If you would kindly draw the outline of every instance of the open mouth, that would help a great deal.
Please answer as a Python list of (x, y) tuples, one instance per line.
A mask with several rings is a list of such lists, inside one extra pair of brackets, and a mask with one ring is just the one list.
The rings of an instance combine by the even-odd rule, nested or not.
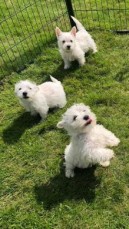
[(23, 96), (24, 99), (28, 99), (30, 97), (26, 96)]
[(70, 52), (72, 50), (70, 49), (66, 49), (66, 52)]
[(85, 126), (89, 125), (90, 123), (91, 125), (92, 119), (89, 119), (86, 123)]

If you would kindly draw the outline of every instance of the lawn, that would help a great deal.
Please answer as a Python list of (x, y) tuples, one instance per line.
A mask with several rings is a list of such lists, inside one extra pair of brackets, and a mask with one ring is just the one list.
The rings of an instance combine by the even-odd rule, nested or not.
[[(0, 143), (1, 147), (0, 162), (1, 171), (0, 172), (1, 187), (0, 210), (0, 228), (5, 229), (63, 229), (129, 229), (129, 139), (129, 53), (128, 49), (129, 45), (129, 35), (119, 35), (109, 32), (96, 30), (91, 32), (97, 44), (99, 52), (94, 55), (90, 54), (86, 56), (86, 63), (84, 67), (79, 68), (77, 63), (73, 63), (71, 70), (63, 70), (63, 63), (59, 54), (56, 42), (52, 42), (40, 55), (36, 57), (34, 63), (27, 66), (25, 70), (20, 73), (14, 72), (5, 76), (1, 82), (1, 94), (0, 98), (1, 110), (1, 136)], [(57, 122), (61, 119), (61, 115), (74, 103), (80, 103), (82, 102), (90, 106), (97, 116), (98, 122), (102, 124), (117, 135), (121, 141), (118, 147), (114, 147), (115, 157), (112, 161), (110, 167), (104, 168), (98, 166), (87, 169), (75, 171), (75, 177), (70, 179), (65, 177), (63, 162), (63, 156), (64, 150), (69, 141), (69, 137), (65, 131), (57, 129)], [(29, 79), (34, 81), (39, 84), (48, 80), (50, 74), (61, 81), (66, 92), (68, 102), (64, 108), (51, 111), (45, 121), (41, 122), (39, 117), (31, 117), (20, 105), (14, 93), (14, 84), (20, 80)]]

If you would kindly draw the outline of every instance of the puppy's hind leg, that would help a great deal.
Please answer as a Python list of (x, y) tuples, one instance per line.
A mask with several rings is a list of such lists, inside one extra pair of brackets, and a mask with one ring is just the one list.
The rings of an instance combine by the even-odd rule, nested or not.
[(59, 108), (63, 108), (66, 104), (67, 103), (66, 98), (67, 97), (64, 97), (58, 106)]
[(79, 65), (82, 66), (85, 64), (85, 57), (83, 55), (83, 57), (78, 59)]
[(103, 151), (103, 155), (101, 159), (100, 160), (99, 164), (103, 167), (108, 167), (110, 164), (110, 160), (114, 157), (114, 153), (113, 150), (109, 149), (103, 149), (102, 153)]
[(41, 107), (38, 111), (38, 112), (42, 119), (43, 121), (46, 117), (48, 112), (49, 107), (48, 109), (48, 106), (44, 107), (41, 109)]
[(119, 138), (117, 138), (114, 134), (110, 132), (110, 134), (106, 140), (107, 140), (108, 145), (112, 147), (113, 146), (118, 146), (118, 145), (120, 142)]
[(91, 157), (93, 158), (91, 158), (94, 163), (97, 163), (103, 166), (104, 167), (105, 167), (109, 166), (110, 162), (110, 160), (114, 157), (114, 153), (113, 150), (104, 148), (97, 148), (99, 149), (92, 150), (92, 155)]

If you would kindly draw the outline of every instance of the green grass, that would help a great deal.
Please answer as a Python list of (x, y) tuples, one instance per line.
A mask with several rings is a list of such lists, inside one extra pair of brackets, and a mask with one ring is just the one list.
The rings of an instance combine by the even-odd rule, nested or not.
[[(69, 228), (74, 229), (82, 228), (91, 229), (129, 229), (129, 223), (129, 160), (129, 79), (129, 54), (128, 50), (129, 44), (129, 39), (127, 35), (121, 36), (106, 32), (94, 32), (92, 34), (98, 46), (99, 52), (94, 55), (90, 55), (86, 57), (86, 64), (81, 69), (75, 62), (70, 70), (63, 71), (63, 64), (55, 42), (40, 56), (24, 71), (20, 74), (14, 73), (4, 78), (1, 85), (1, 130), (2, 134), (1, 143), (0, 175), (1, 181), (1, 200), (0, 198), (1, 218), (0, 225), (2, 229), (8, 228), (19, 229), (23, 228), (32, 229), (54, 228), (59, 229), (65, 229)], [(66, 146), (69, 142), (69, 137), (65, 131), (57, 129), (56, 125), (64, 111), (74, 103), (79, 103), (81, 102), (87, 104), (96, 113), (99, 122), (113, 132), (120, 138), (121, 142), (118, 147), (113, 148), (116, 156), (112, 161), (110, 167), (105, 169), (99, 166), (83, 170), (76, 170), (75, 178), (71, 179), (65, 179), (63, 163), (63, 153)], [(31, 117), (20, 105), (14, 94), (14, 84), (19, 80), (29, 79), (39, 83), (49, 80), (50, 74), (59, 79), (63, 83), (67, 96), (68, 103), (65, 108), (55, 110), (49, 113), (47, 118), (44, 122), (40, 122), (39, 118)]]
[[(1, 81), (0, 111), (1, 121), (1, 134), (0, 145), (1, 145), (0, 164), (1, 169), (0, 174), (1, 187), (0, 196), (0, 227), (3, 229), (45, 229), (68, 229), (128, 229), (129, 227), (129, 153), (129, 54), (128, 50), (129, 44), (129, 40), (128, 35), (121, 36), (108, 32), (100, 32), (97, 28), (116, 29), (127, 29), (127, 26), (129, 17), (127, 11), (118, 9), (125, 9), (125, 5), (125, 1), (88, 1), (84, 6), (84, 1), (73, 1), (73, 7), (75, 11), (75, 15), (87, 28), (92, 30), (92, 34), (98, 46), (99, 52), (94, 55), (87, 55), (85, 67), (79, 68), (77, 63), (73, 64), (70, 70), (63, 71), (63, 63), (57, 48), (56, 42), (50, 42), (55, 39), (54, 29), (57, 24), (63, 31), (70, 27), (66, 12), (66, 8), (63, 0), (57, 1), (53, 0), (47, 1), (7, 0), (9, 1), (1, 1), (0, 22), (3, 21), (0, 28), (0, 37), (1, 41), (0, 45), (1, 55), (5, 50), (9, 51), (3, 56), (4, 60), (0, 59), (0, 65), (3, 69), (0, 75)], [(99, 122), (113, 132), (120, 138), (121, 142), (118, 147), (114, 148), (116, 157), (113, 159), (110, 167), (105, 169), (98, 166), (83, 170), (76, 170), (75, 177), (72, 179), (65, 178), (63, 163), (63, 153), (66, 146), (69, 142), (69, 137), (65, 131), (57, 129), (57, 122), (61, 119), (61, 115), (74, 103), (79, 103), (82, 102), (86, 104), (96, 113)], [(20, 105), (14, 94), (14, 84), (20, 80), (29, 79), (34, 81), (39, 84), (48, 80), (50, 74), (60, 80), (64, 86), (67, 96), (68, 103), (65, 108), (56, 110), (49, 112), (47, 119), (41, 123), (39, 117), (31, 117)], [(84, 8), (85, 5), (88, 10), (95, 10), (93, 11), (81, 12)], [(16, 73), (16, 71), (22, 70), (26, 66), (26, 70)], [(14, 8), (18, 12), (17, 17), (14, 13)], [(12, 15), (13, 21), (8, 18)], [(106, 10), (114, 8), (118, 10)], [(128, 4), (126, 4), (126, 8), (128, 11)], [(96, 8), (100, 10), (96, 12)], [(41, 56), (37, 56), (40, 52)], [(35, 59), (34, 63), (30, 64)]]
[[(70, 29), (70, 25), (65, 2), (64, 0), (30, 0), (32, 1), (24, 0), (2, 0), (0, 4), (0, 45), (0, 79), (4, 78), (5, 75), (8, 75), (12, 72), (19, 72), (26, 68), (29, 64), (33, 62), (37, 55), (44, 51), (55, 38), (55, 33), (54, 31), (56, 26), (59, 26), (62, 30), (66, 30)], [(129, 18), (128, 10), (129, 5), (126, 1), (122, 1), (114, 0), (110, 1), (94, 0), (87, 1), (83, 0), (79, 1), (77, 0), (73, 0), (72, 2), (75, 15), (85, 26), (89, 30), (115, 30), (128, 30)]]

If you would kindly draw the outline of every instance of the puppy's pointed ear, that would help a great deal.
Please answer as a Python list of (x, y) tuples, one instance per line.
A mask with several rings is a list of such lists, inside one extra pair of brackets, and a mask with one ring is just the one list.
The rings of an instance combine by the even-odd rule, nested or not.
[(76, 32), (77, 32), (75, 25), (74, 27), (72, 27), (71, 31), (70, 31), (72, 35), (76, 36)]
[(59, 123), (58, 121), (57, 127), (60, 129), (64, 128), (64, 121), (60, 121)]
[(57, 27), (56, 27), (55, 31), (57, 38), (61, 35), (62, 31)]

